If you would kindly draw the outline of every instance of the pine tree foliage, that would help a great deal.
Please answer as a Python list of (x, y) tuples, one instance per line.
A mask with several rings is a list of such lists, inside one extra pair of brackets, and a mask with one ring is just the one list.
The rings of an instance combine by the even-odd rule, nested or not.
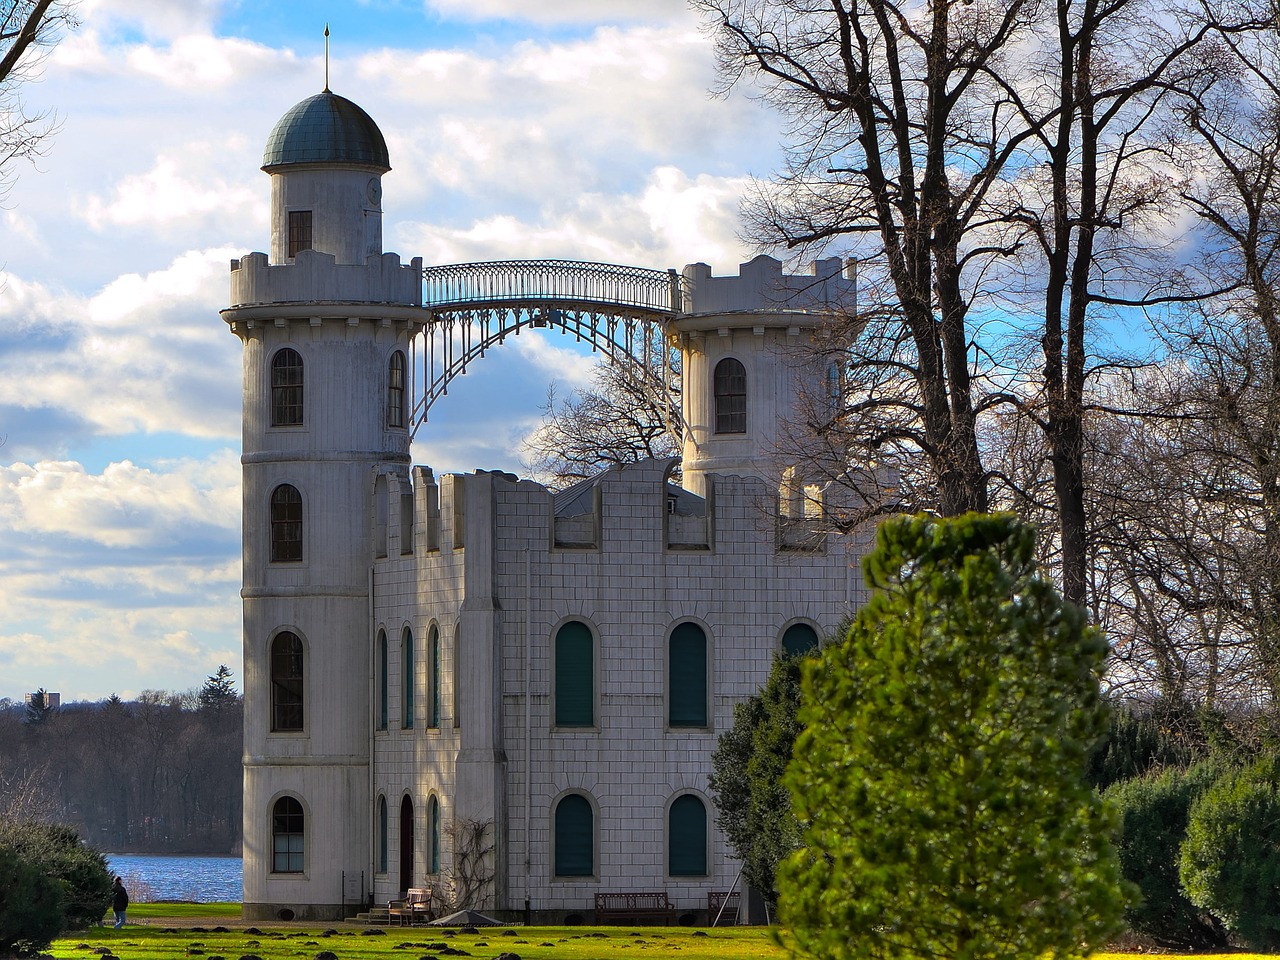
[(1270, 953), (1280, 949), (1280, 760), (1267, 756), (1251, 766), (1222, 776), (1197, 798), (1191, 810), (1179, 866), (1180, 877), (1189, 900), (1220, 918), (1226, 928), (1254, 949)]
[(805, 670), (800, 734), (787, 778), (806, 844), (779, 869), (781, 920), (792, 929), (798, 953), (820, 958), (946, 958), (961, 960), (1085, 956), (1117, 932), (1126, 896), (1110, 834), (1114, 825), (1109, 809), (1083, 779), (1086, 752), (1106, 728), (1106, 712), (1097, 688), (1106, 644), (1034, 569), (1034, 530), (1010, 515), (967, 515), (951, 520), (908, 516), (884, 523), (863, 568), (876, 596), (860, 613), (845, 643), (831, 646)]
[(57, 879), (42, 872), (38, 867), (23, 860), (13, 849), (0, 845), (0, 955), (33, 953), (45, 949), (64, 929), (61, 885)]
[(217, 713), (230, 706), (234, 705), (238, 699), (232, 678), (232, 672), (228, 666), (220, 664), (214, 675), (207, 677), (198, 694), (198, 702), (202, 710), (209, 710)]
[(800, 728), (799, 718), (801, 665), (804, 657), (778, 656), (762, 691), (735, 706), (733, 725), (720, 739), (712, 759), (713, 772), (709, 782), (718, 809), (717, 823), (743, 865), (743, 879), (771, 900), (776, 900), (775, 875), (779, 861), (799, 845), (800, 835), (788, 791), (781, 781)]

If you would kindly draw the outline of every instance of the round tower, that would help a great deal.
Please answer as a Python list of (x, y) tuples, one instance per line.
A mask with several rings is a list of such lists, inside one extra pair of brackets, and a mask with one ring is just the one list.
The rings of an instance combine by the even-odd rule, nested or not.
[(814, 342), (821, 325), (836, 310), (851, 301), (852, 283), (842, 275), (839, 257), (813, 263), (811, 275), (784, 275), (780, 261), (763, 255), (741, 265), (738, 276), (715, 277), (706, 263), (685, 266), (683, 314), (672, 323), (681, 344), (683, 371), (682, 405), (685, 424), (682, 457), (683, 485), (704, 498), (708, 493), (710, 474), (757, 477), (776, 490), (780, 484), (802, 482), (805, 455), (803, 421), (823, 411), (814, 409), (835, 400), (829, 391), (830, 373)]
[(420, 259), (406, 265), (381, 249), (381, 176), (390, 169), (385, 139), (361, 107), (326, 90), (295, 105), (278, 121), (267, 142), (262, 169), (271, 176), (271, 254), (252, 253), (231, 264), (231, 305), (221, 315), (243, 344), (243, 628), (245, 700), (244, 917), (254, 919), (339, 917), (361, 897), (359, 877), (370, 878), (370, 567), (374, 554), (373, 489), (382, 474), (409, 475), (408, 345), (424, 323)]

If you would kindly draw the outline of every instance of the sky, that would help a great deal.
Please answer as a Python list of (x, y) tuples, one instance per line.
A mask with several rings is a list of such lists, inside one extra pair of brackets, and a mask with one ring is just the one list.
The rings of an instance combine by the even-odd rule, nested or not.
[[(266, 138), (281, 114), (324, 87), (324, 26), (330, 29), (329, 88), (363, 106), (385, 134), (393, 170), (384, 177), (384, 249), (431, 264), (552, 256), (666, 269), (701, 260), (725, 275), (756, 253), (739, 240), (739, 201), (751, 175), (766, 176), (779, 165), (780, 123), (751, 96), (717, 97), (711, 45), (683, 0), (79, 0), (77, 29), (65, 34), (21, 94), (29, 111), (50, 111), (59, 128), (34, 166), (20, 166), (0, 212), (0, 699), (45, 688), (68, 701), (193, 689), (224, 663), (240, 678), (240, 344), (218, 315), (228, 300), (230, 259), (268, 248), (269, 178), (259, 169)], [(589, 382), (594, 360), (552, 332), (510, 339), (452, 385), (414, 441), (413, 458), (440, 473), (499, 468), (527, 475), (522, 442), (538, 425), (549, 384), (560, 394)]]

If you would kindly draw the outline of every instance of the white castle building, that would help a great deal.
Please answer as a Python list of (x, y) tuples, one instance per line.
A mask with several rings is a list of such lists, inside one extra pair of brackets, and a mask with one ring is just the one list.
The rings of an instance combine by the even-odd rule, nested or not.
[(417, 887), (431, 889), (437, 908), (467, 906), (505, 917), (590, 920), (597, 892), (664, 891), (682, 915), (706, 912), (709, 892), (730, 889), (740, 868), (719, 831), (708, 779), (717, 738), (731, 726), (734, 705), (761, 687), (776, 651), (814, 645), (861, 602), (860, 547), (853, 538), (814, 532), (781, 484), (773, 455), (802, 383), (822, 381), (815, 363), (791, 362), (819, 319), (798, 297), (843, 293), (838, 260), (820, 262), (812, 276), (790, 277), (765, 256), (742, 266), (739, 276), (715, 277), (704, 263), (684, 268), (681, 306), (666, 326), (683, 364), (683, 489), (669, 482), (671, 463), (652, 461), (612, 470), (558, 493), (500, 471), (438, 476), (410, 461), (412, 342), (434, 319), (423, 297), (422, 268), (381, 249), (381, 176), (390, 169), (384, 137), (363, 109), (327, 90), (289, 109), (269, 136), (263, 167), (271, 178), (271, 254), (253, 253), (231, 264), (231, 306), (221, 314), (243, 345), (243, 619), (245, 708), (244, 916), (253, 919), (338, 917)]

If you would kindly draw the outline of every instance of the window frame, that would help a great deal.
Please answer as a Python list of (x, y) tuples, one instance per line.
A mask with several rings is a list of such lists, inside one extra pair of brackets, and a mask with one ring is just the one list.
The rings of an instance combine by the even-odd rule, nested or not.
[(712, 377), (713, 399), (713, 417), (714, 435), (735, 435), (747, 433), (747, 409), (748, 385), (745, 365), (735, 357), (723, 357), (715, 366)]
[(400, 350), (394, 350), (388, 361), (388, 373), (386, 403), (386, 427), (396, 429), (401, 429), (407, 427), (407, 408), (406, 404), (407, 390), (407, 367), (405, 353)]
[[(569, 790), (557, 797), (551, 806), (551, 856), (550, 861), (552, 881), (582, 882), (597, 879), (599, 874), (599, 812), (594, 798), (589, 793), (579, 790)], [(565, 850), (562, 843), (560, 813), (566, 802), (582, 800), (590, 817), (589, 831), (590, 837), (589, 872), (560, 873), (561, 857)]]
[(287, 234), (287, 259), (293, 259), (304, 250), (314, 249), (314, 217), (312, 209), (288, 211)]
[(441, 819), (440, 814), (441, 807), (437, 795), (433, 794), (428, 797), (427, 812), (428, 821), (427, 852), (427, 874), (437, 876), (441, 873), (440, 854), (441, 847), (440, 840)]
[[(711, 730), (711, 709), (710, 705), (712, 681), (711, 658), (711, 635), (705, 624), (692, 620), (684, 620), (673, 625), (666, 639), (666, 721), (668, 730)], [(696, 712), (701, 722), (692, 722), (682, 711), (694, 702), (694, 697), (684, 687), (684, 678), (688, 668), (677, 669), (676, 654), (676, 643), (684, 643), (694, 629), (702, 639), (701, 660), (702, 692), (697, 700), (701, 710)]]
[(438, 729), (441, 724), (442, 711), (441, 686), (441, 653), (440, 632), (437, 624), (433, 622), (429, 628), (427, 646), (427, 713), (426, 726), (430, 729)]
[[(806, 656), (809, 651), (818, 649), (821, 645), (821, 637), (816, 626), (806, 620), (796, 620), (787, 624), (779, 634), (777, 650), (780, 654), (789, 657)], [(809, 631), (813, 638), (813, 643), (800, 650), (791, 651), (787, 646), (788, 636), (798, 632), (798, 628)]]
[[(271, 874), (296, 876), (306, 873), (306, 827), (307, 815), (305, 807), (296, 795), (285, 794), (276, 798), (271, 806), (271, 825), (272, 847)], [(287, 803), (295, 805), (297, 810), (288, 809), (281, 813), (282, 806)], [(280, 829), (282, 819), (285, 827), (294, 826), (296, 830)], [(285, 849), (281, 851), (279, 840), (285, 838)], [(281, 857), (285, 858), (283, 862), (286, 869), (281, 869)]]
[(388, 806), (385, 794), (380, 794), (378, 806), (377, 839), (377, 873), (383, 875), (387, 874), (389, 869), (389, 819)]
[[(271, 637), (268, 648), (270, 700), (270, 733), (294, 734), (304, 733), (306, 729), (306, 645), (301, 636), (290, 629), (280, 629)], [(283, 675), (278, 672), (278, 665), (286, 658), (297, 665), (297, 671)], [(289, 637), (298, 647), (293, 651), (277, 651), (278, 645), (288, 642)], [(298, 712), (296, 723), (287, 723), (289, 716), (285, 711), (294, 711)], [(293, 694), (292, 699), (282, 698), (281, 693)]]
[(269, 563), (302, 563), (305, 557), (304, 542), (304, 504), (301, 491), (292, 483), (279, 483), (272, 489), (269, 500)]
[(377, 713), (376, 720), (376, 731), (385, 732), (389, 727), (390, 684), (389, 679), (389, 642), (384, 628), (380, 627), (378, 633), (376, 644), (376, 653), (378, 660), (377, 670), (378, 674), (378, 698), (376, 706)]
[(401, 730), (413, 730), (415, 721), (416, 666), (415, 659), (415, 644), (412, 628), (408, 625), (404, 625), (401, 635)]
[(305, 420), (305, 364), (299, 351), (288, 345), (275, 351), (270, 361), (270, 427), (301, 427)]
[[(710, 877), (710, 843), (709, 808), (706, 800), (694, 791), (686, 791), (670, 797), (665, 814), (666, 844), (666, 859), (665, 868), (667, 877), (676, 880)], [(701, 812), (701, 843), (692, 843), (690, 837), (678, 834), (672, 819), (677, 810), (689, 806), (688, 801), (696, 803)], [(698, 851), (700, 871), (675, 870), (677, 858), (685, 858), (694, 850)]]
[[(558, 625), (552, 637), (552, 727), (558, 730), (599, 730), (597, 693), (599, 685), (597, 673), (598, 647), (595, 629), (589, 622), (579, 618), (568, 618)], [(585, 717), (580, 713), (575, 717), (569, 691), (571, 681), (581, 682), (581, 677), (568, 675), (571, 669), (581, 674), (583, 660), (586, 660), (586, 681), (589, 685), (584, 698), (578, 690), (574, 699), (585, 702), (588, 713)], [(586, 637), (567, 637), (566, 630), (579, 626)], [(568, 650), (569, 641), (577, 643), (577, 647)], [(589, 657), (583, 657), (583, 640)], [(562, 639), (564, 637), (566, 649), (562, 652)]]

